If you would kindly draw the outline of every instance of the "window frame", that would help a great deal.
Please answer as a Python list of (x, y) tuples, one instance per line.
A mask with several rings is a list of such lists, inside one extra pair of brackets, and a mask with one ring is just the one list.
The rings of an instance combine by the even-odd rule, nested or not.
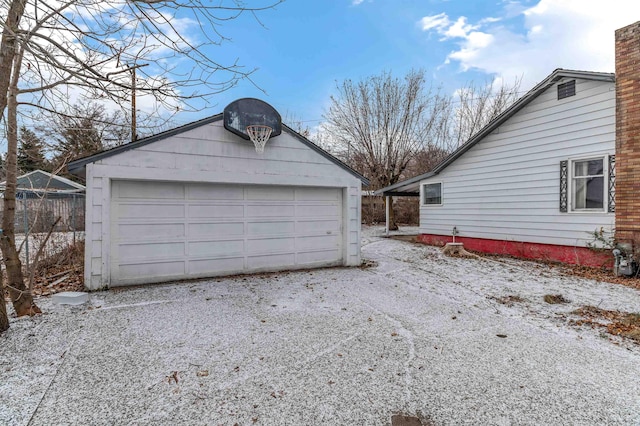
[[(567, 212), (577, 214), (610, 213), (608, 212), (609, 198), (609, 186), (608, 182), (609, 178), (609, 153), (601, 153), (585, 157), (568, 158), (567, 188), (568, 206)], [(575, 163), (587, 161), (591, 161), (592, 160), (601, 160), (603, 164), (602, 178), (603, 180), (602, 202), (603, 206), (600, 208), (584, 208), (576, 209), (575, 204), (574, 190), (575, 170)]]
[[(424, 207), (438, 207), (443, 205), (444, 201), (444, 185), (442, 181), (435, 182), (421, 183), (420, 188), (420, 205)], [(430, 203), (425, 203), (425, 187), (430, 185), (440, 185), (440, 204)]]

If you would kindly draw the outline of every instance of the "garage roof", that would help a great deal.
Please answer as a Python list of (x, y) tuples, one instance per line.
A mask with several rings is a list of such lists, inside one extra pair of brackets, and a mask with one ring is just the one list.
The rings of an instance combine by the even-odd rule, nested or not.
[[(83, 192), (86, 188), (82, 185), (60, 176), (58, 176), (42, 170), (34, 170), (18, 177), (17, 178), (17, 189), (38, 192)], [(4, 191), (6, 186), (6, 181), (0, 182), (0, 191)]]
[(558, 68), (551, 73), (547, 78), (538, 84), (512, 105), (462, 145), (430, 172), (408, 179), (375, 191), (375, 195), (404, 196), (419, 196), (419, 182), (438, 174), (451, 164), (485, 137), (491, 133), (559, 80), (566, 78), (577, 78), (590, 80), (615, 82), (615, 74), (611, 73), (594, 72), (573, 70)]
[[(212, 123), (223, 120), (223, 114), (216, 115), (200, 120), (163, 132), (129, 143), (122, 145), (88, 156), (77, 159), (71, 162), (67, 165), (69, 172), (76, 175), (84, 177), (86, 165), (130, 150), (142, 147), (160, 140)], [(302, 143), (311, 149), (362, 181), (363, 185), (369, 185), (369, 180), (332, 155), (315, 144), (291, 128), (283, 124), (283, 128)]]

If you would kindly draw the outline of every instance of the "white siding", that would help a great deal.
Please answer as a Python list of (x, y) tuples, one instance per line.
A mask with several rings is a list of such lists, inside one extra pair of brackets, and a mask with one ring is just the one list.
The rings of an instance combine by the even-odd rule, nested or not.
[(111, 272), (110, 247), (111, 216), (110, 205), (112, 181), (117, 180), (126, 180), (193, 183), (226, 183), (236, 185), (254, 185), (334, 188), (342, 191), (342, 264), (351, 266), (360, 265), (360, 203), (361, 181), (354, 176), (302, 143), (284, 130), (282, 134), (268, 141), (264, 154), (257, 154), (252, 143), (242, 139), (225, 130), (220, 120), (95, 162), (87, 165), (87, 242), (85, 250), (85, 264), (90, 266), (85, 269), (85, 282), (88, 289), (98, 289), (109, 285)]
[(588, 233), (600, 227), (611, 228), (614, 222), (614, 213), (561, 213), (559, 209), (560, 161), (604, 154), (615, 154), (615, 99), (614, 84), (587, 80), (576, 80), (576, 96), (557, 100), (556, 85), (552, 86), (437, 175), (420, 183), (443, 182), (443, 206), (420, 206), (420, 233), (450, 236), (455, 225), (460, 236), (466, 237), (565, 245), (584, 246), (589, 239)]

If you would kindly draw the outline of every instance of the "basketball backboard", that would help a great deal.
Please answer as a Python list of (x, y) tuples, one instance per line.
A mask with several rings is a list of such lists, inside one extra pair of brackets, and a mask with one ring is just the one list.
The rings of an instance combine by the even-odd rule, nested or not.
[(223, 116), (224, 127), (233, 133), (249, 141), (250, 137), (247, 131), (247, 126), (256, 125), (263, 125), (272, 128), (271, 137), (281, 134), (282, 127), (280, 114), (270, 105), (263, 101), (253, 98), (242, 98), (231, 103), (224, 109)]

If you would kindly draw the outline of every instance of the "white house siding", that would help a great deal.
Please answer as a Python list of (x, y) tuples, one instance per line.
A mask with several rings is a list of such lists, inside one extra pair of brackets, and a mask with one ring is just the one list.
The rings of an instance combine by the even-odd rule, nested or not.
[(420, 206), (420, 233), (451, 236), (453, 227), (457, 227), (460, 236), (476, 238), (575, 246), (584, 246), (589, 240), (589, 233), (601, 227), (610, 228), (614, 225), (614, 213), (561, 213), (559, 209), (560, 161), (574, 158), (585, 158), (593, 154), (615, 154), (615, 95), (613, 83), (577, 79), (576, 84), (576, 95), (558, 101), (556, 85), (552, 86), (437, 175), (425, 180), (420, 183), (442, 182), (443, 202), (441, 206)]
[(356, 177), (302, 143), (284, 130), (282, 134), (269, 140), (263, 154), (256, 153), (252, 143), (241, 139), (224, 129), (221, 120), (151, 143), (86, 165), (87, 190), (86, 237), (85, 264), (91, 266), (85, 270), (85, 286), (90, 289), (98, 289), (110, 285), (111, 211), (111, 188), (114, 180), (123, 180), (196, 183), (213, 183), (237, 185), (252, 185), (327, 188), (336, 188), (341, 192), (342, 226), (342, 264), (350, 266), (360, 265), (360, 207), (361, 181)]

